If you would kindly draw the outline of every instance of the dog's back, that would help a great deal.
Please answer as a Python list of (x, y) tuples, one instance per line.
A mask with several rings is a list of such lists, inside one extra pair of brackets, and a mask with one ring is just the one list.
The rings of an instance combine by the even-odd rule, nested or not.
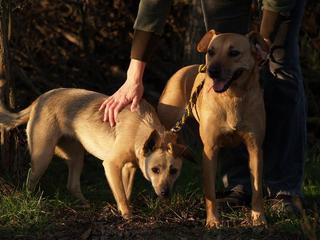
[(96, 152), (97, 148), (101, 153), (97, 157), (102, 158), (106, 158), (106, 146), (110, 147), (114, 146), (116, 136), (118, 140), (117, 143), (122, 142), (122, 145), (129, 149), (133, 143), (141, 124), (145, 127), (150, 129), (159, 128), (161, 125), (153, 107), (143, 99), (137, 112), (131, 112), (128, 107), (119, 113), (118, 122), (115, 128), (112, 128), (107, 124), (102, 121), (102, 115), (98, 110), (100, 105), (107, 96), (99, 93), (82, 89), (60, 88), (46, 92), (36, 99), (30, 106), (18, 113), (12, 113), (4, 108), (0, 108), (0, 123), (9, 129), (28, 122), (27, 127), (27, 132), (29, 148), (33, 149), (35, 139), (39, 138), (47, 133), (51, 136), (47, 140), (56, 144), (59, 139), (63, 136), (74, 138), (79, 140), (89, 152)]
[(184, 112), (187, 103), (190, 97), (193, 84), (198, 73), (199, 65), (189, 65), (177, 71), (169, 80), (159, 100), (159, 104), (158, 105), (157, 110), (161, 123), (168, 129), (172, 128), (176, 122), (180, 119)]
[(80, 89), (72, 89), (60, 88), (48, 92), (40, 96), (34, 104), (30, 113), (30, 119), (28, 123), (27, 130), (28, 138), (32, 139), (37, 137), (41, 131), (52, 131), (55, 137), (59, 139), (62, 135), (78, 139), (90, 153), (94, 153), (99, 159), (106, 159), (107, 150), (120, 143), (128, 149), (130, 149), (134, 143), (134, 140), (141, 124), (150, 129), (159, 128), (160, 124), (152, 106), (142, 99), (138, 112), (131, 112), (128, 106), (119, 113), (117, 125), (113, 128), (108, 124), (102, 121), (102, 113), (98, 111), (101, 104), (107, 96), (96, 92)]

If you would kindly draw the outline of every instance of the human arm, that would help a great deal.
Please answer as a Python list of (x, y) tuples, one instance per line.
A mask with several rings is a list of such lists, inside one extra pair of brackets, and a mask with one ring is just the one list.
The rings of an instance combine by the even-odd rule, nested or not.
[[(298, 2), (294, 0), (290, 1), (284, 0), (264, 0), (263, 13), (260, 31), (261, 34), (264, 38), (269, 44), (270, 48), (269, 58), (269, 62), (268, 66), (271, 74), (280, 79), (283, 79), (287, 77), (285, 72), (282, 70), (286, 67), (282, 63), (288, 54), (286, 45), (288, 42), (288, 40), (290, 38), (290, 42), (297, 44), (298, 38), (298, 31), (294, 32), (289, 29), (293, 22), (295, 17), (293, 13), (295, 10), (295, 6)], [(288, 39), (288, 36), (290, 30), (290, 37)]]
[(99, 111), (104, 111), (103, 121), (109, 121), (110, 126), (114, 126), (116, 123), (118, 113), (125, 107), (131, 104), (131, 111), (136, 110), (143, 94), (144, 87), (143, 86), (143, 77), (145, 68), (148, 61), (151, 56), (161, 33), (162, 33), (165, 23), (165, 19), (168, 14), (171, 2), (170, 0), (141, 0), (139, 6), (138, 14), (134, 26), (134, 34), (131, 51), (131, 60), (127, 72), (127, 78), (124, 84), (114, 94), (104, 101), (100, 107)]
[(279, 21), (279, 17), (285, 17), (290, 15), (290, 13), (294, 6), (296, 0), (263, 0), (263, 11), (261, 24), (260, 31), (261, 35), (270, 43), (274, 42), (273, 41), (273, 37), (272, 35), (276, 30)]
[(266, 10), (274, 12), (281, 13), (286, 15), (287, 14), (292, 10), (295, 5), (295, 2), (298, 0), (263, 0), (263, 10)]

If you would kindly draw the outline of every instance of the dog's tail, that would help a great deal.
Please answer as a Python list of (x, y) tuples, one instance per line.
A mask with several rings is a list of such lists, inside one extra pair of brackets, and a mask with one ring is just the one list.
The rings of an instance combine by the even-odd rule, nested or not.
[(27, 122), (28, 122), (30, 114), (32, 107), (33, 104), (32, 104), (28, 107), (17, 113), (13, 113), (7, 110), (1, 102), (0, 105), (0, 126), (2, 126), (9, 130)]

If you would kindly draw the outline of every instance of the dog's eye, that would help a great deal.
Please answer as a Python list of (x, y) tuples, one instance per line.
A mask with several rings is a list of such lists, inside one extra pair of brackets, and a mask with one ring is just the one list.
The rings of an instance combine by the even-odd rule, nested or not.
[(158, 167), (154, 167), (151, 169), (153, 173), (158, 174), (160, 173), (160, 169)]
[(229, 56), (232, 57), (236, 57), (240, 55), (240, 51), (236, 50), (230, 50), (229, 52)]
[(214, 56), (215, 55), (215, 51), (212, 49), (208, 49), (207, 54), (210, 56)]
[(175, 168), (171, 168), (173, 169), (170, 169), (169, 173), (171, 174), (169, 175), (174, 175), (179, 171)]

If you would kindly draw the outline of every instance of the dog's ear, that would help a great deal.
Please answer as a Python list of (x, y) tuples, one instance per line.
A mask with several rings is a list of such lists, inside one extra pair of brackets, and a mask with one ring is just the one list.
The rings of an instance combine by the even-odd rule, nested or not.
[(143, 153), (145, 156), (149, 154), (151, 151), (155, 150), (155, 149), (160, 147), (160, 136), (158, 132), (159, 131), (153, 130), (150, 134), (145, 143), (143, 147)]
[(258, 32), (252, 31), (251, 32), (247, 34), (247, 36), (251, 45), (251, 48), (254, 55), (255, 55), (258, 62), (262, 62), (265, 61), (268, 55), (270, 48), (269, 44), (264, 39)]
[(200, 41), (197, 46), (197, 50), (198, 52), (203, 53), (207, 51), (209, 44), (212, 39), (216, 34), (215, 30), (211, 30), (209, 31), (204, 35)]
[(168, 143), (167, 146), (167, 151), (175, 157), (175, 158), (178, 157), (182, 156), (182, 155), (186, 149), (187, 147), (181, 144), (173, 143)]
[(176, 159), (176, 157), (180, 157), (184, 159), (189, 160), (193, 162), (196, 162), (194, 161), (194, 157), (192, 153), (192, 152), (189, 147), (186, 146), (181, 144), (177, 144), (169, 143), (167, 147), (168, 147), (168, 152), (171, 153)]

